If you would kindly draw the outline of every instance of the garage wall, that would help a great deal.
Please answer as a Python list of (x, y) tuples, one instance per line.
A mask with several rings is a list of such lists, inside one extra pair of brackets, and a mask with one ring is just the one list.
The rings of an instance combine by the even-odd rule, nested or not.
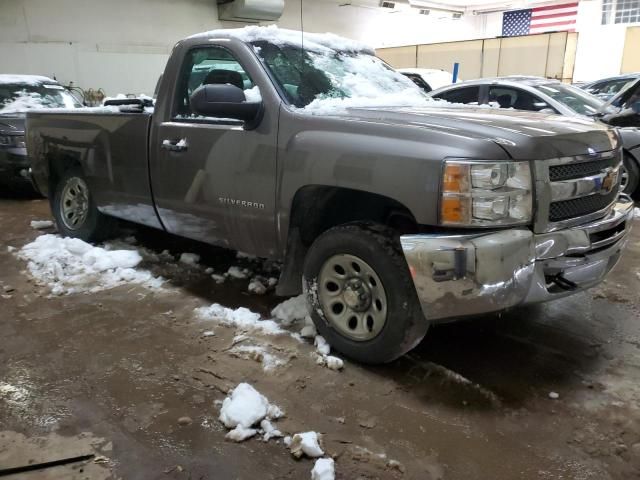
[[(212, 29), (242, 27), (240, 22), (218, 22), (216, 0), (44, 0), (0, 0), (0, 72), (39, 74), (53, 76), (66, 85), (70, 82), (85, 89), (104, 89), (109, 96), (118, 93), (144, 93), (150, 95), (176, 41), (191, 34)], [(375, 47), (382, 46), (477, 37), (478, 17), (470, 17), (454, 21), (449, 14), (420, 15), (390, 12), (377, 8), (378, 0), (360, 0), (354, 3), (335, 0), (303, 0), (303, 7), (305, 32), (332, 32), (367, 42)], [(278, 24), (285, 28), (300, 29), (300, 0), (285, 0), (285, 11)]]
[[(627, 29), (634, 26), (627, 24), (601, 25), (602, 0), (580, 1), (577, 22), (577, 28), (580, 33), (580, 39), (578, 43), (574, 80), (579, 81), (588, 81), (619, 74), (624, 71), (622, 63)], [(640, 55), (640, 44), (628, 46), (634, 49), (636, 58)]]
[(444, 69), (451, 72), (455, 61), (460, 63), (459, 75), (463, 79), (468, 80), (486, 77), (509, 75), (532, 75), (571, 81), (576, 48), (577, 33), (557, 32), (556, 33), (488, 39), (377, 49), (375, 53), (396, 68), (409, 67)]

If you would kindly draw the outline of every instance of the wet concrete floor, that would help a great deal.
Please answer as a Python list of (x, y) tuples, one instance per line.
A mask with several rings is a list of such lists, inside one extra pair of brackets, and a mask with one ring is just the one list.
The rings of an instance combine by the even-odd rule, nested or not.
[[(324, 433), (325, 450), (336, 459), (336, 479), (640, 479), (640, 223), (638, 219), (626, 252), (607, 282), (593, 290), (547, 304), (432, 328), (424, 341), (412, 353), (389, 365), (371, 368), (348, 361), (339, 373), (315, 364), (312, 345), (287, 336), (255, 337), (287, 362), (268, 373), (254, 360), (229, 353), (238, 330), (194, 319), (193, 308), (217, 302), (230, 307), (245, 306), (268, 317), (270, 310), (282, 299), (247, 294), (247, 280), (234, 280), (218, 285), (202, 270), (209, 265), (219, 272), (238, 262), (234, 254), (144, 229), (132, 230), (141, 245), (153, 250), (189, 251), (202, 254), (202, 269), (171, 262), (145, 266), (168, 279), (167, 288), (159, 293), (131, 284), (95, 293), (51, 297), (25, 272), (26, 263), (7, 250), (8, 245), (19, 248), (43, 233), (29, 227), (30, 220), (50, 218), (47, 200), (0, 198), (0, 401), (0, 469), (85, 454), (95, 455), (92, 460), (6, 478), (14, 479), (309, 479), (313, 461), (293, 459), (281, 442), (252, 439), (240, 444), (224, 440), (226, 430), (217, 419), (220, 402), (228, 389), (246, 380), (287, 413), (276, 425), (286, 433), (313, 430)], [(215, 337), (202, 337), (203, 330), (215, 329)], [(182, 426), (177, 420), (187, 415), (193, 422)]]

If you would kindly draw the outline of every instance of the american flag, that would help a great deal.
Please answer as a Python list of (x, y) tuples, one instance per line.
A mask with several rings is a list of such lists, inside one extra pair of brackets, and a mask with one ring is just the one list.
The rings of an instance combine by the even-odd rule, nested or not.
[(555, 31), (564, 31), (575, 32), (576, 20), (578, 8), (578, 1), (574, 2), (551, 5), (505, 12), (503, 13), (502, 36), (515, 36), (533, 34)]

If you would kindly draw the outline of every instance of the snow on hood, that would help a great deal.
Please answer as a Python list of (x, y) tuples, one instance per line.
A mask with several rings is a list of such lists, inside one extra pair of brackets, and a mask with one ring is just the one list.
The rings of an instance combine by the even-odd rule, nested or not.
[(357, 41), (341, 37), (331, 33), (309, 33), (293, 30), (279, 28), (275, 25), (267, 26), (251, 26), (235, 29), (229, 29), (215, 30), (201, 33), (194, 35), (188, 38), (196, 38), (219, 35), (227, 35), (248, 43), (259, 41), (266, 41), (275, 45), (290, 45), (302, 47), (307, 50), (319, 51), (320, 52), (329, 50), (351, 52), (364, 52), (373, 53), (374, 49), (368, 45)]
[(49, 77), (34, 75), (26, 75), (4, 74), (0, 74), (0, 84), (18, 84), (37, 85), (45, 83), (57, 84), (57, 82)]

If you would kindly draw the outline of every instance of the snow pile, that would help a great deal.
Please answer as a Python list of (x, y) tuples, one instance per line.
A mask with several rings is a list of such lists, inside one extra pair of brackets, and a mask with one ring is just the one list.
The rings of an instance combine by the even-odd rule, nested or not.
[(229, 350), (229, 354), (249, 360), (253, 360), (261, 363), (262, 367), (265, 372), (270, 372), (279, 367), (285, 365), (287, 361), (270, 352), (267, 347), (260, 345), (236, 345)]
[(316, 347), (316, 351), (320, 354), (324, 356), (324, 355), (328, 355), (330, 352), (330, 347), (329, 345), (323, 337), (319, 335), (317, 335), (314, 340), (314, 346)]
[(188, 265), (193, 266), (197, 265), (200, 259), (200, 257), (198, 254), (185, 252), (180, 255), (179, 260), (180, 262)]
[(248, 269), (242, 269), (241, 267), (235, 266), (230, 266), (227, 272), (228, 276), (229, 276), (236, 279), (246, 279), (249, 275), (250, 273)]
[(199, 307), (195, 309), (196, 316), (203, 320), (214, 320), (224, 325), (236, 327), (249, 330), (257, 330), (265, 334), (278, 334), (285, 333), (278, 325), (277, 323), (271, 320), (261, 320), (259, 314), (242, 307), (235, 309), (228, 308), (216, 303), (206, 307)]
[(305, 432), (296, 434), (292, 437), (285, 438), (285, 444), (287, 444), (292, 454), (296, 458), (300, 458), (304, 455), (311, 458), (317, 458), (323, 456), (324, 452), (321, 445), (323, 436), (313, 431), (308, 432)]
[(35, 220), (30, 222), (30, 224), (31, 228), (36, 229), (46, 229), (52, 227), (53, 227), (53, 222), (49, 220)]
[(314, 344), (316, 348), (316, 356), (317, 354), (316, 362), (318, 365), (322, 365), (332, 370), (341, 370), (344, 366), (343, 360), (337, 357), (329, 355), (330, 351), (330, 346), (326, 340), (321, 335), (316, 335), (314, 340)]
[(343, 368), (344, 364), (343, 360), (337, 357), (329, 355), (330, 351), (330, 346), (322, 336), (318, 335), (314, 324), (309, 314), (306, 295), (304, 294), (291, 298), (277, 305), (272, 311), (272, 315), (284, 325), (287, 326), (298, 320), (304, 320), (304, 325), (300, 332), (300, 337), (308, 339), (313, 339), (316, 350), (316, 363), (333, 370), (339, 370)]
[(252, 293), (258, 295), (264, 295), (267, 291), (267, 287), (257, 278), (253, 278), (250, 282), (247, 289), (249, 293)]
[(36, 86), (40, 84), (56, 84), (56, 81), (48, 77), (35, 75), (27, 75), (5, 74), (0, 74), (0, 85), (5, 84), (20, 84), (25, 85)]
[(312, 470), (311, 475), (311, 480), (335, 480), (335, 464), (334, 459), (328, 458), (317, 459)]
[[(270, 420), (282, 417), (283, 413), (280, 408), (269, 403), (267, 399), (249, 384), (241, 382), (224, 400), (220, 411), (219, 420), (230, 430), (225, 437), (238, 443), (257, 434), (260, 429), (254, 428), (258, 423), (267, 440), (282, 435), (272, 425)], [(268, 421), (263, 424), (264, 420)]]
[(331, 51), (330, 50), (355, 52), (362, 51), (373, 53), (374, 49), (364, 43), (341, 37), (331, 33), (318, 34), (316, 33), (304, 33), (304, 38), (302, 32), (293, 30), (279, 28), (273, 24), (268, 26), (248, 26), (243, 28), (233, 29), (217, 30), (200, 33), (189, 38), (198, 37), (209, 36), (213, 34), (222, 34), (237, 38), (248, 43), (260, 41), (265, 41), (275, 45), (288, 45), (300, 47), (304, 45), (304, 49), (322, 52)]
[(321, 114), (341, 113), (350, 108), (405, 106), (416, 107), (434, 105), (434, 101), (430, 98), (407, 77), (391, 69), (379, 59), (371, 55), (330, 55), (307, 52), (314, 67), (325, 74), (333, 87), (329, 93), (319, 95), (310, 103), (302, 109), (306, 112)]
[(211, 277), (216, 283), (217, 284), (221, 284), (225, 282), (226, 278), (224, 275), (214, 274), (212, 274)]
[(291, 298), (281, 303), (274, 308), (271, 313), (274, 317), (285, 325), (291, 325), (294, 321), (303, 319), (309, 315), (307, 304), (306, 295), (303, 294), (296, 297)]
[(308, 315), (305, 319), (305, 323), (303, 328), (301, 329), (300, 334), (301, 337), (307, 339), (315, 339), (317, 332), (316, 328), (313, 322)]
[(34, 92), (17, 92), (16, 97), (5, 100), (0, 106), (0, 113), (4, 114), (13, 113), (22, 113), (29, 110), (46, 108), (43, 104), (41, 95)]
[(156, 278), (148, 271), (134, 269), (143, 259), (137, 250), (109, 250), (91, 245), (79, 239), (63, 238), (56, 235), (48, 234), (39, 237), (33, 242), (24, 246), (17, 254), (22, 259), (27, 261), (28, 270), (35, 278), (49, 286), (52, 294), (57, 295), (84, 292), (94, 292), (115, 287), (126, 283), (142, 285), (149, 288), (160, 288), (163, 282), (163, 278)]

